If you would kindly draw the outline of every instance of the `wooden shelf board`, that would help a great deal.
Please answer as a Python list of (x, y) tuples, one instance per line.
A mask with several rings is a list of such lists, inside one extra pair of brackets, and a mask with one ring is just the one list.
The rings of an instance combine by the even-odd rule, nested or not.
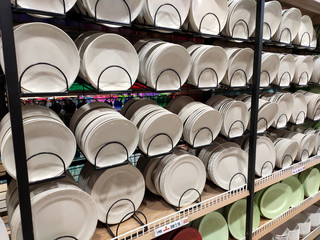
[[(253, 239), (253, 240), (257, 240), (264, 236), (292, 218), (293, 217), (295, 216), (320, 200), (320, 192), (318, 192), (315, 196), (315, 197), (308, 199), (310, 198), (305, 199), (305, 202), (308, 201), (307, 203), (302, 205), (291, 212), (285, 213), (279, 217), (275, 218), (278, 219), (280, 219), (274, 223), (264, 230), (260, 232), (258, 230), (260, 229), (258, 229), (254, 232)], [(268, 219), (261, 217), (260, 224), (259, 228), (260, 227), (274, 220), (275, 219)], [(291, 209), (287, 210), (290, 211)]]
[[(303, 166), (307, 169), (312, 167), (318, 164), (320, 164), (320, 156), (314, 156), (309, 159), (310, 161), (296, 163), (286, 169), (276, 171), (272, 174), (263, 178), (260, 178), (256, 179), (255, 184), (255, 192), (259, 191), (280, 181), (289, 177), (293, 175), (292, 171), (297, 169)], [(265, 181), (262, 180), (265, 179)]]
[(312, 240), (316, 238), (316, 237), (320, 235), (320, 226), (318, 227), (312, 231), (305, 237), (304, 236), (303, 240)]
[[(187, 216), (190, 222), (209, 213), (232, 203), (243, 198), (247, 197), (249, 193), (246, 189), (244, 191), (232, 197), (228, 197), (220, 201), (215, 204), (209, 204), (205, 208), (203, 204), (194, 204), (192, 209), (188, 211), (189, 207), (183, 208), (181, 212), (177, 212), (171, 207), (161, 198), (150, 193), (151, 192), (146, 192), (145, 198), (138, 210), (145, 214), (148, 220), (148, 224), (151, 223), (148, 230), (141, 236), (133, 238), (132, 239), (137, 239), (142, 240), (151, 239), (155, 237), (154, 229), (160, 227), (157, 221), (163, 219), (161, 226), (167, 224), (171, 221), (174, 221)], [(227, 192), (226, 191), (216, 186), (208, 181), (203, 192), (201, 195), (201, 200), (202, 202), (220, 195)], [(141, 227), (134, 219), (130, 219), (121, 224), (119, 228), (119, 235), (126, 234), (131, 239), (131, 234), (127, 232), (129, 232), (140, 227)], [(99, 223), (96, 230), (93, 240), (103, 240), (112, 239), (102, 223)], [(112, 226), (111, 229), (115, 234), (117, 226)], [(144, 221), (142, 216), (137, 215)]]
[(279, 1), (283, 6), (283, 8), (291, 7), (295, 7), (300, 9), (303, 13), (317, 15), (315, 14), (320, 14), (320, 2), (315, 0), (279, 0)]

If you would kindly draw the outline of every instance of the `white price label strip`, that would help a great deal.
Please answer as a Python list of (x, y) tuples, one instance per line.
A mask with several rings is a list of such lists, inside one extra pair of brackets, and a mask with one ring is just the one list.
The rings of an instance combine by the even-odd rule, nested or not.
[(161, 236), (162, 235), (166, 233), (181, 227), (189, 223), (189, 219), (187, 218), (183, 218), (183, 219), (173, 222), (162, 227), (156, 229), (155, 233), (155, 237)]
[(292, 171), (292, 175), (298, 174), (299, 173), (305, 170), (307, 168), (304, 166), (297, 168)]

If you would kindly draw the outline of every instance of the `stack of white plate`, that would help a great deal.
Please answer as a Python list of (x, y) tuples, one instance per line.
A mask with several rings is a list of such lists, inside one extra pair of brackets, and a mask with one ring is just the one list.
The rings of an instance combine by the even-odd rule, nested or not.
[(253, 58), (254, 52), (252, 49), (248, 48), (242, 48), (244, 49), (236, 48), (227, 48), (225, 49), (226, 51), (228, 56), (229, 62), (227, 72), (225, 76), (222, 81), (222, 83), (228, 86), (235, 87), (239, 87), (244, 86), (248, 83), (250, 78), (252, 77), (253, 71)]
[(279, 168), (286, 168), (290, 166), (294, 161), (295, 160), (298, 153), (299, 147), (299, 143), (296, 141), (284, 138), (279, 138), (274, 141), (274, 145), (276, 152), (276, 166)]
[(191, 0), (170, 0), (172, 1), (164, 0), (156, 0), (158, 1), (150, 0), (145, 0), (144, 4), (141, 12), (137, 19), (139, 23), (151, 25), (157, 27), (167, 28), (172, 29), (180, 29), (188, 16)]
[(319, 155), (320, 151), (320, 130), (316, 130), (311, 128), (305, 128), (297, 126), (293, 126), (292, 125), (291, 130), (299, 133), (303, 133), (309, 135), (314, 135), (316, 137), (315, 142), (315, 147), (312, 153), (314, 155)]
[(191, 60), (190, 56), (188, 52), (183, 46), (176, 44), (159, 41), (153, 41), (139, 40), (135, 45), (136, 49), (138, 49), (138, 55), (140, 64), (139, 79), (140, 82), (156, 90), (176, 90), (180, 89), (182, 85), (186, 82), (191, 70)]
[(191, 29), (196, 32), (213, 35), (218, 35), (222, 31), (225, 26), (227, 21), (228, 11), (228, 6), (227, 1), (223, 0), (218, 0), (214, 1), (208, 0), (202, 1), (204, 0), (192, 0), (191, 3), (188, 18)]
[[(73, 7), (77, 0), (54, 1), (48, 0), (44, 1), (26, 0), (11, 0), (11, 2), (14, 6), (17, 2), (17, 6), (18, 6), (25, 9), (30, 9), (35, 10), (49, 12), (51, 13), (64, 14), (64, 8), (67, 13), (72, 7)], [(37, 17), (44, 18), (51, 18), (52, 16), (43, 15), (35, 14), (31, 14)]]
[(302, 90), (298, 90), (297, 92), (302, 94), (305, 96), (307, 103), (307, 117), (312, 120), (315, 121), (316, 121), (320, 120), (320, 95), (318, 94)]
[(195, 86), (201, 88), (210, 88), (217, 87), (224, 77), (227, 70), (228, 64), (228, 58), (226, 53), (224, 49), (218, 46), (196, 45), (192, 45), (187, 49), (190, 54), (192, 66), (190, 74), (187, 83)]
[(314, 67), (311, 79), (311, 82), (319, 84), (320, 82), (320, 58), (318, 57), (314, 57), (313, 59), (314, 63)]
[(278, 92), (275, 94), (271, 94), (267, 92), (266, 92), (261, 95), (263, 99), (268, 101), (277, 103), (278, 107), (278, 111), (276, 115), (275, 121), (272, 124), (273, 127), (278, 128), (283, 128), (286, 126), (292, 115), (293, 110), (294, 106), (294, 99), (291, 93), (285, 92)]
[(139, 142), (138, 146), (141, 151), (150, 156), (153, 156), (166, 153), (172, 150), (173, 147), (176, 146), (180, 139), (183, 131), (183, 124), (179, 116), (170, 112), (167, 110), (157, 105), (153, 100), (147, 99), (134, 98), (126, 102), (126, 103), (121, 111), (122, 114), (136, 125), (139, 130)]
[(303, 85), (301, 86), (307, 85), (311, 78), (313, 72), (314, 66), (312, 57), (308, 56), (295, 56), (295, 61), (296, 65), (295, 70), (295, 74), (292, 82), (298, 85)]
[[(260, 81), (260, 87), (266, 87), (270, 85), (272, 83), (276, 76), (279, 70), (280, 64), (280, 59), (278, 55), (273, 53), (263, 53), (262, 56), (261, 68)], [(252, 85), (252, 78), (250, 82)]]
[(286, 54), (286, 55), (279, 54), (280, 59), (280, 63), (277, 74), (273, 82), (274, 85), (277, 85), (282, 87), (287, 86), (289, 86), (293, 79), (295, 72), (295, 61), (294, 57), (290, 54)]
[[(67, 169), (72, 161), (76, 151), (76, 142), (73, 134), (64, 124), (57, 114), (48, 108), (37, 105), (28, 105), (22, 107), (23, 124), (24, 130), (26, 152), (28, 161), (28, 167), (29, 181), (36, 181), (61, 175), (64, 171), (64, 164)], [(8, 114), (1, 120), (0, 127), (0, 139), (2, 163), (7, 173), (15, 179), (17, 178), (16, 173), (15, 159), (13, 149), (10, 115)]]
[[(199, 194), (201, 194), (204, 188), (206, 180), (206, 172), (205, 167), (200, 159), (188, 153), (181, 149), (175, 149), (174, 153), (166, 156), (162, 158), (153, 170), (152, 174), (152, 183), (154, 186), (154, 190), (157, 195), (160, 195), (170, 204), (177, 207), (183, 207), (189, 205), (199, 198)], [(152, 171), (151, 167), (149, 171)]]
[(281, 15), (282, 9), (281, 4), (277, 1), (270, 1), (265, 3), (264, 14), (263, 36), (263, 39), (268, 40), (272, 38), (278, 29), (281, 22), (282, 17)]
[[(258, 122), (257, 131), (258, 133), (262, 133), (266, 131), (274, 122), (277, 116), (278, 110), (278, 104), (276, 103), (267, 101), (263, 99), (259, 99), (258, 118)], [(249, 113), (249, 117), (251, 113), (251, 96), (246, 94), (242, 94), (244, 95), (239, 95), (236, 99), (236, 100), (243, 101), (246, 105), (248, 109)], [(250, 120), (248, 123), (247, 129), (250, 130)]]
[(275, 132), (280, 136), (278, 137), (282, 137), (290, 139), (298, 142), (299, 144), (299, 150), (297, 155), (296, 158), (297, 161), (304, 161), (308, 159), (314, 151), (315, 145), (316, 136), (313, 134), (306, 134), (293, 132), (285, 130), (280, 130)]
[(182, 96), (180, 97), (175, 97), (169, 104), (167, 108), (171, 112), (175, 113), (177, 112), (183, 123), (183, 139), (187, 142), (194, 147), (204, 146), (212, 143), (219, 133), (221, 129), (222, 123), (222, 119), (221, 115), (218, 111), (207, 105), (200, 102), (193, 101), (189, 102), (191, 98)]
[[(64, 236), (72, 236), (78, 239), (91, 239), (96, 229), (97, 221), (97, 213), (96, 204), (92, 197), (78, 187), (71, 175), (63, 179), (52, 182), (34, 185), (30, 187), (30, 195), (35, 239), (57, 239)], [(8, 213), (11, 230), (11, 239), (16, 240), (22, 240), (23, 238), (21, 228), (21, 220), (17, 184), (14, 180), (9, 185), (6, 198), (8, 209)]]
[[(272, 173), (276, 163), (276, 151), (273, 142), (267, 137), (263, 136), (259, 136), (257, 139), (256, 144), (256, 160), (255, 173), (256, 175), (261, 177), (266, 176)], [(247, 152), (249, 152), (249, 136), (244, 139), (243, 149)]]
[(311, 18), (307, 15), (303, 15), (301, 18), (301, 22), (300, 27), (296, 36), (293, 42), (298, 45), (306, 47), (310, 47), (313, 35), (313, 29), (314, 31), (313, 24)]
[(256, 7), (256, 1), (252, 0), (236, 0), (228, 2), (228, 14), (227, 23), (223, 31), (225, 35), (235, 38), (244, 39), (248, 39), (252, 35), (255, 30)]
[(314, 28), (313, 27), (313, 31), (312, 40), (310, 46), (310, 47), (313, 51), (317, 46), (317, 36)]
[(207, 177), (218, 186), (226, 190), (235, 189), (246, 184), (247, 180), (248, 156), (247, 152), (241, 149), (236, 143), (227, 142), (220, 144), (216, 143), (212, 146), (204, 148), (201, 150), (198, 157), (202, 160), (206, 168), (207, 172)]
[[(138, 169), (130, 164), (108, 169), (103, 171), (95, 171), (92, 165), (88, 163), (86, 163), (80, 173), (79, 178), (79, 185), (85, 192), (89, 193), (96, 203), (98, 212), (98, 218), (100, 222), (111, 224), (117, 224), (126, 216), (125, 220), (132, 216), (134, 209), (137, 210), (141, 204), (143, 200), (145, 192), (145, 182), (142, 175)], [(107, 220), (107, 212), (109, 212)]]
[(282, 11), (282, 19), (279, 27), (273, 38), (273, 40), (277, 41), (278, 42), (288, 44), (292, 42), (297, 35), (301, 22), (301, 12), (299, 9), (295, 8), (291, 8)]
[(130, 42), (120, 35), (114, 34), (92, 33), (92, 35), (86, 36), (80, 35), (77, 42), (80, 54), (81, 61), (80, 76), (98, 90), (106, 91), (127, 90), (133, 85), (137, 78), (139, 71), (139, 63), (138, 56), (136, 51)]
[(290, 120), (291, 123), (299, 125), (304, 123), (305, 119), (307, 116), (307, 112), (308, 108), (307, 101), (305, 97), (302, 93), (296, 92), (292, 94), (292, 96), (294, 101), (293, 105), (292, 114)]
[[(52, 92), (64, 92), (71, 86), (77, 77), (80, 65), (79, 53), (72, 39), (62, 30), (50, 24), (37, 22), (18, 25), (14, 28), (14, 33), (17, 61), (18, 74), (22, 92), (27, 93)], [(1, 44), (3, 43), (0, 42), (0, 63), (3, 70), (4, 70), (4, 62)]]
[(222, 95), (215, 95), (209, 99), (206, 103), (207, 104), (215, 109), (221, 113), (223, 121), (222, 127), (220, 133), (225, 136), (229, 138), (234, 138), (242, 136), (246, 129), (247, 128), (250, 117), (247, 106), (243, 102), (232, 99)]
[(134, 0), (118, 1), (106, 0), (102, 1), (82, 0), (77, 0), (76, 7), (76, 11), (82, 15), (101, 20), (113, 22), (112, 24), (108, 24), (104, 23), (103, 24), (110, 27), (119, 27), (118, 23), (125, 24), (129, 24), (138, 16), (142, 9), (144, 1), (142, 0)]
[(139, 138), (139, 134), (136, 126), (111, 107), (109, 104), (96, 102), (97, 103), (91, 103), (84, 105), (75, 112), (70, 122), (70, 126), (75, 135), (79, 147), (90, 163), (98, 167), (102, 167), (109, 166), (121, 163), (127, 160), (128, 156), (131, 156), (135, 150), (137, 146)]

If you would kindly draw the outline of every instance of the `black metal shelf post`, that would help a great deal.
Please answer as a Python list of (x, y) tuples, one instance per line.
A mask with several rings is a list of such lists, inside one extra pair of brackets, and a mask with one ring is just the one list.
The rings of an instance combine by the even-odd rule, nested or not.
[(8, 102), (10, 113), (11, 127), (15, 160), (17, 178), (18, 192), (20, 202), (20, 206), (22, 230), (23, 239), (28, 240), (33, 240), (34, 238), (30, 196), (26, 156), (24, 134), (20, 98), (20, 92), (18, 80), (18, 75), (16, 57), (15, 45), (13, 31), (13, 24), (11, 6), (10, 0), (0, 0), (0, 27), (2, 35), (2, 43), (5, 66), (5, 77), (7, 86), (8, 98)]
[(252, 83), (251, 114), (250, 126), (249, 147), (248, 177), (248, 182), (247, 184), (249, 192), (249, 195), (247, 199), (246, 218), (246, 240), (252, 240), (253, 213), (254, 199), (255, 172), (256, 156), (257, 127), (258, 119), (259, 92), (260, 80), (261, 67), (262, 45), (263, 26), (264, 20), (264, 12), (265, 0), (257, 0), (256, 17), (256, 30), (255, 35), (254, 58), (253, 79)]

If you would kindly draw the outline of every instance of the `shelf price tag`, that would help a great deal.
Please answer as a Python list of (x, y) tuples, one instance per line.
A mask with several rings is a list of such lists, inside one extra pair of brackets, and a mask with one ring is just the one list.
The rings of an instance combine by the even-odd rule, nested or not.
[(298, 174), (299, 173), (305, 170), (307, 168), (304, 166), (297, 168), (292, 171), (292, 175)]
[(166, 225), (162, 227), (156, 229), (155, 232), (155, 237), (161, 236), (162, 235), (166, 233), (181, 227), (189, 223), (189, 219), (188, 218), (184, 218), (179, 220)]

